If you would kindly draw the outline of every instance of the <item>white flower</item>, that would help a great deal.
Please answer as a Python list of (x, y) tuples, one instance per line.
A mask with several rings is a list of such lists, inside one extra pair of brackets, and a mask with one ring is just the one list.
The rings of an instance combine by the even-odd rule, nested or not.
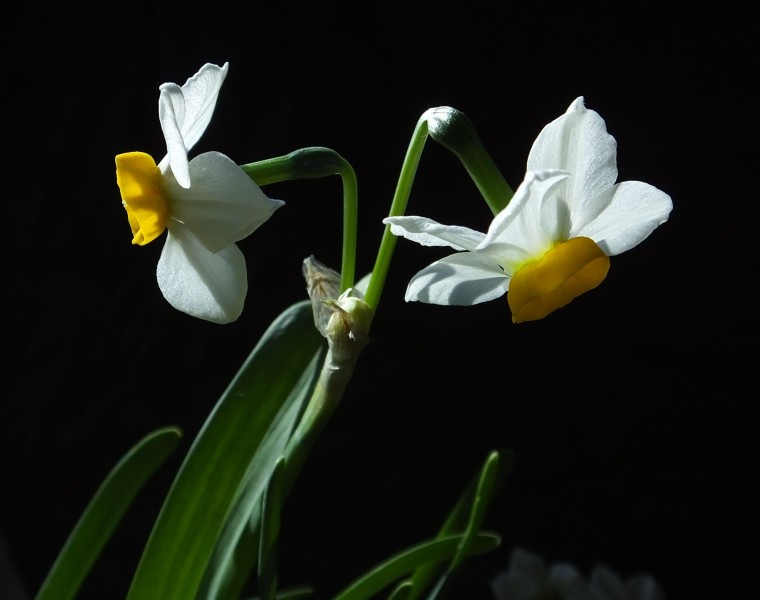
[(592, 572), (588, 588), (591, 594), (590, 599), (595, 600), (665, 600), (664, 592), (657, 582), (649, 575), (638, 575), (625, 582), (620, 579), (618, 575), (606, 567), (597, 565)]
[(590, 581), (586, 581), (572, 565), (564, 563), (553, 564), (548, 570), (542, 558), (521, 549), (514, 549), (509, 569), (495, 578), (490, 585), (496, 600), (665, 600), (664, 592), (651, 576), (643, 575), (635, 577), (624, 583), (614, 572), (603, 566), (594, 567)]
[(673, 206), (669, 195), (646, 183), (631, 181), (617, 184), (616, 144), (598, 113), (586, 109), (580, 96), (570, 106), (566, 113), (546, 126), (535, 141), (529, 154), (526, 176), (508, 205), (495, 217), (486, 234), (464, 227), (448, 226), (420, 216), (388, 217), (383, 221), (391, 226), (392, 233), (428, 246), (448, 246), (459, 251), (431, 264), (413, 277), (406, 292), (406, 300), (446, 305), (472, 305), (497, 298), (509, 291), (508, 299), (514, 322), (540, 319), (600, 284), (609, 269), (609, 257), (633, 248), (649, 236), (655, 228), (666, 221)]
[(198, 140), (208, 124), (227, 68), (207, 64), (181, 87), (168, 83), (161, 86), (159, 114), (167, 145), (167, 156), (157, 165), (151, 156), (138, 151), (116, 156), (117, 180), (133, 234), (133, 244), (144, 245), (157, 238), (166, 228), (168, 232), (157, 269), (157, 280), (164, 297), (178, 310), (199, 318), (218, 323), (226, 323), (236, 320), (242, 311), (248, 286), (245, 259), (235, 243), (248, 236), (267, 220), (284, 202), (267, 198), (257, 185), (231, 160), (219, 152), (206, 152), (188, 162), (187, 153)]
[(496, 600), (565, 600), (571, 594), (581, 593), (585, 587), (585, 582), (582, 577), (572, 565), (560, 563), (547, 569), (543, 561), (540, 557), (519, 549), (514, 549), (512, 556), (509, 570), (497, 576), (493, 581), (491, 585)]

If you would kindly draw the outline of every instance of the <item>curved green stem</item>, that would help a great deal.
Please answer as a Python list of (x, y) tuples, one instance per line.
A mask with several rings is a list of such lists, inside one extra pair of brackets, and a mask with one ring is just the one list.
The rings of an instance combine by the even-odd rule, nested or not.
[(358, 201), (358, 187), (355, 173), (350, 163), (333, 150), (323, 147), (307, 147), (282, 156), (247, 164), (241, 165), (242, 170), (260, 186), (298, 179), (313, 179), (336, 175), (341, 175), (343, 187), (343, 240), (340, 288), (342, 292), (354, 285), (356, 258)]
[[(428, 134), (428, 127), (427, 116), (423, 113), (416, 126), (404, 160), (399, 178), (390, 209), (389, 216), (400, 216), (405, 212), (415, 175)], [(390, 226), (386, 225), (372, 274), (364, 299), (375, 311), (386, 280), (397, 237), (390, 232)]]
[(512, 197), (513, 192), (482, 143), (472, 123), (466, 115), (454, 108), (442, 106), (427, 111), (424, 116), (427, 116), (430, 137), (442, 145), (458, 157), (476, 185), (494, 215), (504, 209)]
[[(457, 156), (473, 180), (494, 215), (503, 210), (513, 196), (513, 192), (480, 140), (474, 127), (466, 115), (453, 108), (444, 106), (427, 110), (419, 119), (406, 154), (390, 211), (389, 216), (399, 216), (404, 214), (422, 151), (428, 136), (435, 140)], [(395, 248), (396, 237), (390, 231), (390, 226), (386, 225), (369, 285), (364, 300), (375, 310), (386, 280), (392, 255)]]

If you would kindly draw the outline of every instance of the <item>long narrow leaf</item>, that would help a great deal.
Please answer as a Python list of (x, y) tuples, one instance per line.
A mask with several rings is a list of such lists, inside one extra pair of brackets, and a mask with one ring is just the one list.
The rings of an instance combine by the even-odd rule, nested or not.
[(274, 417), (258, 449), (252, 457), (231, 506), (211, 557), (198, 596), (201, 600), (235, 600), (239, 598), (257, 563), (259, 555), (259, 524), (261, 513), (261, 499), (276, 463), (282, 455), (303, 411), (303, 407), (310, 396), (314, 383), (318, 377), (323, 355), (317, 353)]
[[(514, 454), (508, 450), (490, 452), (484, 464), (465, 490), (437, 534), (438, 538), (466, 532), (462, 539), (468, 540), (480, 525), (493, 495), (501, 486), (512, 466)], [(453, 572), (452, 566), (438, 563), (425, 565), (416, 570), (412, 577), (413, 588), (409, 596), (410, 600), (415, 600), (432, 586), (433, 592), (428, 598), (432, 600), (440, 591), (446, 583), (448, 573)], [(455, 554), (454, 562), (459, 561), (467, 555), (465, 541), (460, 549), (459, 560)]]
[(262, 501), (261, 518), (261, 529), (259, 558), (259, 595), (262, 600), (275, 600), (277, 585), (277, 554), (281, 520), (282, 483), (284, 460), (282, 456), (276, 463), (270, 478)]
[(487, 458), (481, 470), (464, 533), (464, 538), (458, 550), (457, 554), (452, 560), (447, 573), (453, 573), (469, 554), (469, 547), (482, 524), (489, 504), (495, 489), (495, 483), (498, 476), (499, 466), (501, 459), (499, 453), (494, 451)]
[[(366, 600), (421, 566), (425, 564), (451, 560), (455, 556), (463, 538), (463, 535), (454, 535), (420, 543), (394, 556), (380, 564), (358, 579), (347, 588), (336, 596), (333, 600)], [(500, 539), (498, 535), (486, 532), (480, 532), (473, 540), (470, 550), (471, 554), (481, 554), (492, 550), (500, 545)]]
[[(314, 591), (313, 588), (306, 586), (279, 591), (276, 596), (276, 600), (303, 600), (312, 595)], [(257, 596), (253, 597), (245, 598), (241, 600), (262, 600)]]
[(149, 539), (129, 591), (128, 600), (156, 598), (163, 600), (189, 600), (195, 598), (224, 522), (253, 457), (285, 401), (299, 383), (304, 372), (322, 351), (323, 339), (313, 327), (311, 303), (304, 301), (290, 307), (272, 323), (220, 399), (193, 443), (173, 484)]
[(412, 589), (412, 585), (411, 581), (407, 580), (397, 585), (388, 597), (388, 600), (407, 600)]
[(181, 436), (178, 428), (170, 427), (156, 430), (139, 441), (114, 467), (100, 486), (84, 511), (68, 538), (36, 596), (36, 600), (66, 600), (74, 598), (100, 553), (136, 496), (150, 476), (158, 469), (176, 448)]

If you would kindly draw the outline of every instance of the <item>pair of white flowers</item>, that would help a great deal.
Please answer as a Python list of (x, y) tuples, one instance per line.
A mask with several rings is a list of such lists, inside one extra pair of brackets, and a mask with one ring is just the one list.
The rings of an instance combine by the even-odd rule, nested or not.
[[(641, 181), (617, 183), (616, 140), (607, 133), (604, 121), (578, 97), (566, 113), (544, 128), (530, 150), (525, 179), (506, 208), (495, 216), (486, 234), (464, 227), (444, 225), (420, 216), (386, 217), (392, 233), (428, 246), (448, 246), (459, 251), (428, 266), (411, 279), (405, 300), (447, 305), (472, 305), (500, 297), (509, 290), (508, 300), (515, 323), (542, 318), (602, 282), (609, 268), (609, 257), (635, 247), (668, 218), (673, 203), (667, 194)], [(169, 230), (157, 269), (158, 284), (165, 298), (179, 311), (220, 324), (234, 321), (241, 314), (248, 286), (244, 256), (235, 243), (254, 232), (284, 202), (268, 198), (237, 164), (219, 152), (206, 152), (189, 161), (187, 154), (208, 126), (229, 66), (206, 64), (181, 87), (171, 82), (160, 86), (159, 117), (168, 152), (158, 165), (146, 153), (132, 152), (116, 156), (117, 180), (136, 244), (143, 245)], [(435, 110), (438, 120), (447, 109)]]
[(236, 243), (249, 235), (268, 219), (284, 202), (269, 199), (235, 162), (219, 152), (206, 152), (188, 161), (188, 151), (197, 143), (210, 121), (229, 65), (221, 66), (206, 64), (182, 86), (168, 82), (160, 86), (159, 117), (168, 152), (158, 165), (148, 154), (136, 151), (116, 156), (117, 180), (133, 233), (133, 243), (143, 245), (157, 238), (164, 230), (168, 231), (157, 269), (159, 287), (167, 301), (178, 310), (199, 318), (218, 323), (226, 323), (236, 320), (242, 312), (248, 286), (245, 258)]

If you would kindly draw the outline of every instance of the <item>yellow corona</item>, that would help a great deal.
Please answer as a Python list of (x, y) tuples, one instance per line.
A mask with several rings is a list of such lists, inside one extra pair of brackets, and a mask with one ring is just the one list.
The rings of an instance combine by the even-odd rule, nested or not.
[(582, 294), (598, 286), (606, 277), (610, 264), (609, 259), (594, 241), (586, 237), (577, 237), (555, 245), (538, 260), (527, 263), (517, 270), (511, 280), (508, 297), (508, 301), (514, 323), (541, 319), (556, 310), (566, 305)]
[(163, 177), (153, 158), (148, 154), (140, 152), (130, 152), (117, 155), (115, 160), (117, 181), (133, 235), (132, 244), (144, 245), (159, 237), (166, 228), (169, 215), (169, 201), (163, 185)]

